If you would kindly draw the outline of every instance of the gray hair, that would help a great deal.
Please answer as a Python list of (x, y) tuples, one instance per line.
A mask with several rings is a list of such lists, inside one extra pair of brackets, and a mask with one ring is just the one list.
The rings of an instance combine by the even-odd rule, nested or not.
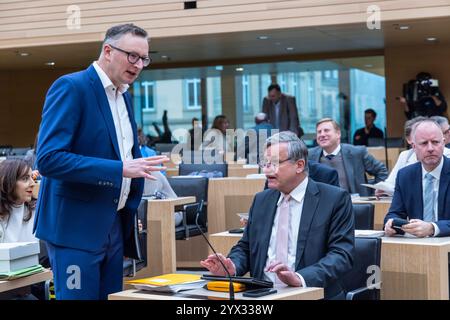
[(288, 157), (291, 162), (295, 162), (299, 160), (304, 160), (305, 164), (305, 168), (304, 172), (307, 173), (308, 171), (307, 161), (308, 157), (308, 150), (304, 142), (294, 133), (290, 131), (283, 131), (273, 135), (266, 140), (266, 148), (269, 148), (270, 146), (282, 143), (287, 143), (288, 149)]
[(148, 33), (143, 29), (135, 25), (130, 23), (131, 24), (126, 24), (118, 25), (114, 26), (107, 30), (103, 43), (103, 45), (106, 44), (112, 44), (118, 40), (123, 36), (126, 34), (131, 34), (139, 37), (146, 38), (148, 37)]
[(424, 120), (427, 120), (428, 118), (423, 116), (419, 116), (417, 117), (416, 117), (406, 121), (404, 127), (404, 136), (407, 137), (412, 137), (412, 131), (415, 124)]
[(439, 126), (445, 125), (448, 125), (449, 124), (448, 119), (442, 116), (433, 116), (428, 119), (435, 121)]

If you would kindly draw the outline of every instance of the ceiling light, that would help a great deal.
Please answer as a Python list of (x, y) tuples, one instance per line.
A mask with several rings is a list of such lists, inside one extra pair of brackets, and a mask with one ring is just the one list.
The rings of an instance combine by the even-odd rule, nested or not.
[(166, 55), (162, 55), (161, 58), (164, 59), (168, 59), (170, 58)]
[(433, 42), (439, 40), (435, 37), (428, 37), (427, 36), (426, 41)]
[(25, 52), (18, 52), (18, 55), (22, 57), (26, 57), (30, 55), (29, 53)]
[(54, 66), (55, 64), (55, 62), (51, 61), (47, 62), (46, 61), (45, 65), (50, 66)]
[(215, 67), (215, 70), (220, 71), (224, 70), (223, 69), (223, 66), (221, 65), (219, 65)]
[(371, 64), (365, 64), (364, 66), (367, 68), (371, 68), (374, 66)]
[(292, 51), (295, 49), (292, 47), (286, 47), (286, 50), (288, 51)]
[(265, 40), (269, 39), (269, 37), (264, 35), (260, 35), (262, 36), (258, 36), (257, 39), (261, 40)]
[(245, 71), (244, 70), (244, 68), (240, 67), (237, 67), (235, 70), (239, 72)]
[(402, 30), (408, 30), (411, 28), (407, 25), (401, 25), (397, 27), (399, 28), (397, 29)]

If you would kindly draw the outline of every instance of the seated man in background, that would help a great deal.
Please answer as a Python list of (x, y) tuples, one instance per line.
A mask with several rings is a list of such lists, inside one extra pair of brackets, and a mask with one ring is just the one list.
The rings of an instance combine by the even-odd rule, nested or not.
[[(416, 155), (415, 151), (412, 147), (411, 149), (402, 151), (400, 154), (394, 167), (385, 181), (394, 188), (397, 175), (399, 170), (405, 167), (418, 161)], [(429, 119), (436, 122), (440, 127), (442, 131), (444, 138), (444, 143), (446, 144), (450, 142), (449, 131), (450, 133), (450, 127), (448, 121), (445, 117), (438, 116), (434, 116)], [(404, 132), (406, 141), (407, 141), (408, 145), (412, 146), (412, 139), (411, 135), (413, 126), (417, 123), (424, 120), (428, 119), (428, 118), (420, 116), (409, 120), (405, 122)], [(450, 148), (444, 147), (443, 156), (450, 157)], [(385, 194), (385, 190), (376, 190), (376, 195), (379, 196)]]
[(365, 117), (365, 127), (359, 129), (355, 131), (353, 141), (353, 145), (363, 145), (368, 146), (369, 138), (383, 138), (384, 136), (383, 131), (376, 127), (374, 123), (377, 115), (373, 109), (366, 109), (364, 113)]
[(366, 172), (375, 177), (375, 183), (383, 181), (387, 178), (388, 174), (386, 166), (368, 153), (367, 149), (363, 146), (354, 146), (349, 144), (341, 143), (341, 133), (340, 128), (336, 121), (330, 118), (325, 118), (317, 122), (316, 126), (317, 142), (319, 146), (309, 150), (309, 160), (314, 160), (338, 170), (339, 180), (340, 187), (346, 190), (352, 194), (358, 194), (361, 196), (368, 196), (372, 194), (372, 190), (360, 184), (367, 183)]
[[(307, 157), (308, 151), (304, 143), (293, 132), (282, 132), (269, 138), (266, 144), (267, 149), (261, 164), (269, 182), (269, 189), (256, 194), (249, 212), (249, 221), (242, 238), (232, 249), (227, 258), (218, 254), (230, 274), (240, 276), (250, 272), (252, 277), (270, 280), (278, 284), (299, 287), (324, 287), (326, 299), (337, 299), (345, 297), (340, 278), (352, 268), (354, 243), (354, 221), (350, 196), (346, 191), (336, 187), (316, 182), (308, 178), (307, 167)], [(215, 255), (211, 255), (200, 263), (213, 274), (225, 276), (225, 272)]]
[(385, 218), (385, 235), (390, 236), (395, 235), (397, 230), (393, 229), (393, 218), (410, 219), (408, 224), (402, 226), (400, 230), (418, 237), (449, 236), (450, 232), (450, 159), (443, 157), (444, 141), (442, 130), (437, 123), (431, 120), (424, 120), (414, 125), (412, 136), (414, 149), (419, 162), (405, 167), (398, 172), (392, 204)]

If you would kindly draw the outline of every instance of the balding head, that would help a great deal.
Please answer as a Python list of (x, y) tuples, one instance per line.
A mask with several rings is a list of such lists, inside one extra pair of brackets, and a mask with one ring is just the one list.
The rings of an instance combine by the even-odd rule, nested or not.
[(418, 161), (420, 161), (428, 173), (436, 168), (442, 160), (444, 148), (444, 139), (442, 131), (439, 125), (435, 121), (429, 120), (424, 120), (416, 123), (413, 129), (413, 145)]

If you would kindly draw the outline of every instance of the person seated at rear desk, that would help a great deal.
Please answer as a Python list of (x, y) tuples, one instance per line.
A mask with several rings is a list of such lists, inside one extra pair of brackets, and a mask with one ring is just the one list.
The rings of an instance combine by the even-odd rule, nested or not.
[[(35, 183), (30, 164), (26, 161), (19, 159), (8, 159), (0, 163), (0, 243), (31, 242), (37, 242), (39, 241), (32, 233), (36, 201), (32, 196)], [(36, 299), (30, 292), (30, 286), (0, 294), (0, 299)]]
[(316, 182), (308, 178), (307, 167), (308, 150), (303, 142), (293, 132), (282, 132), (271, 137), (266, 142), (266, 149), (261, 165), (269, 181), (269, 189), (256, 194), (249, 212), (249, 221), (242, 238), (232, 249), (227, 259), (221, 254), (209, 256), (199, 263), (213, 274), (223, 276), (227, 274), (217, 259), (222, 260), (229, 274), (240, 276), (250, 272), (251, 277), (273, 281), (278, 285), (285, 285), (297, 287), (323, 287), (325, 299), (345, 299), (345, 294), (341, 280), (344, 274), (351, 270), (353, 263), (354, 237), (354, 221), (350, 196), (345, 190), (326, 184)]
[(398, 172), (393, 199), (388, 213), (385, 218), (385, 236), (392, 236), (396, 234), (393, 224), (393, 218), (410, 219), (409, 223), (402, 226), (400, 232), (405, 232), (418, 237), (450, 236), (450, 159), (443, 156), (444, 144), (443, 134), (438, 124), (432, 120), (424, 120), (415, 124), (412, 135), (414, 148), (418, 162), (402, 169)]

